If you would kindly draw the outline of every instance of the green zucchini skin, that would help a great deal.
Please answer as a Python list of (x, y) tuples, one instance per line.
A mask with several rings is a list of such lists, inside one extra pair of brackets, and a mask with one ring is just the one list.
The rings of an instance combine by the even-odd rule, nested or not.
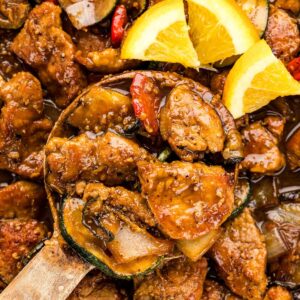
[(77, 244), (69, 233), (65, 225), (63, 212), (67, 198), (62, 201), (60, 212), (59, 210), (59, 225), (61, 233), (65, 240), (73, 250), (75, 250), (80, 257), (84, 260), (92, 264), (98, 269), (108, 276), (113, 277), (117, 279), (128, 280), (132, 280), (134, 276), (141, 276), (150, 273), (162, 263), (163, 257), (158, 258), (158, 260), (150, 268), (143, 272), (137, 274), (129, 275), (125, 275), (117, 273), (110, 268), (94, 255), (92, 254), (86, 249)]
[(23, 257), (21, 261), (24, 266), (28, 264), (31, 259), (44, 247), (46, 239), (47, 240), (49, 239), (47, 238), (44, 239), (37, 244), (35, 246), (27, 255)]
[[(246, 187), (246, 192), (242, 199), (237, 199), (235, 196), (235, 201), (234, 205), (235, 207), (233, 211), (229, 217), (228, 220), (231, 220), (238, 216), (240, 214), (250, 201), (252, 192), (252, 188), (251, 183), (248, 179), (243, 179), (244, 183), (245, 182)], [(239, 202), (238, 204), (236, 203)]]

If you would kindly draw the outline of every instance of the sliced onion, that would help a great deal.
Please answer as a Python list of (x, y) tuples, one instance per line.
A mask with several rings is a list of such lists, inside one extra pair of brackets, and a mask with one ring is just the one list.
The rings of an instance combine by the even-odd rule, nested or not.
[(279, 224), (282, 223), (289, 223), (293, 224), (298, 225), (300, 226), (300, 203), (289, 203), (287, 204), (283, 204), (267, 212), (267, 215), (268, 219), (274, 222)]

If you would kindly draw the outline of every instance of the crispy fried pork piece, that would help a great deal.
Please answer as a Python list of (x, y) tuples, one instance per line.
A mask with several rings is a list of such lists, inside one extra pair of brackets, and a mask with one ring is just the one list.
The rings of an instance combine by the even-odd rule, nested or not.
[(297, 54), (300, 49), (300, 36), (299, 31), (296, 20), (292, 17), (286, 12), (273, 6), (271, 6), (270, 14), (267, 28), (265, 34), (265, 38), (267, 42), (271, 48), (274, 54), (285, 63), (287, 63), (297, 56)]
[(48, 1), (44, 1), (41, 5), (36, 6), (30, 13), (24, 27), (15, 39), (12, 45), (13, 52), (34, 69), (36, 70), (42, 83), (54, 97), (57, 105), (61, 107), (66, 107), (70, 102), (86, 85), (85, 77), (78, 64), (74, 60), (75, 48), (70, 36), (63, 31), (60, 18), (61, 8)]
[(85, 104), (77, 107), (68, 118), (67, 122), (73, 126), (78, 128), (82, 131), (91, 131), (97, 133), (107, 131), (109, 128), (121, 133), (134, 126), (136, 119), (134, 115), (131, 99), (127, 96), (112, 90), (97, 86), (92, 86), (81, 98), (81, 102)]
[(106, 277), (104, 274), (99, 271), (92, 271), (83, 279), (72, 293), (66, 300), (127, 300), (128, 298), (126, 293), (123, 289), (119, 288), (115, 282), (110, 278)]
[(225, 234), (220, 237), (210, 250), (212, 257), (215, 260), (219, 274), (233, 292), (245, 299), (257, 300), (262, 299), (267, 285), (266, 270), (266, 265), (267, 253), (263, 235), (260, 232), (256, 226), (255, 221), (251, 215), (250, 211), (246, 208), (241, 215), (237, 217), (229, 224), (227, 224)]
[(37, 217), (38, 212), (42, 203), (46, 198), (46, 194), (42, 185), (30, 182), (24, 181), (18, 181), (7, 186), (1, 189), (0, 190), (0, 218), (33, 218)]
[(295, 169), (299, 167), (300, 167), (300, 127), (290, 138), (287, 142), (286, 145), (287, 157), (289, 165), (291, 169)]
[(230, 300), (240, 300), (241, 298), (237, 296), (232, 294), (228, 289), (215, 281), (206, 279), (208, 280), (205, 280), (203, 290), (203, 294), (201, 300), (225, 300), (223, 299)]
[(0, 28), (12, 29), (16, 29), (22, 26), (28, 15), (30, 8), (29, 2), (26, 0), (0, 0)]
[(24, 66), (20, 60), (17, 57), (11, 50), (10, 48), (13, 40), (16, 35), (16, 32), (12, 30), (8, 30), (0, 29), (0, 76), (4, 78), (4, 80), (8, 80), (16, 73), (24, 70)]
[(231, 213), (233, 205), (233, 179), (231, 175), (225, 172), (224, 168), (217, 166), (207, 166), (202, 163), (192, 163), (177, 161), (171, 163), (151, 162), (138, 162), (138, 173), (142, 188), (142, 192), (148, 203), (162, 231), (174, 239), (194, 239), (209, 232), (211, 230), (219, 227)]
[(258, 173), (271, 174), (281, 169), (285, 164), (285, 159), (278, 146), (280, 138), (281, 137), (284, 123), (279, 117), (269, 117), (269, 119), (265, 119), (264, 122), (260, 121), (253, 123), (246, 128), (242, 131), (242, 135), (245, 146), (245, 158), (242, 164), (242, 168), (248, 169), (252, 172)]
[(66, 184), (74, 183), (79, 180), (98, 180), (106, 184), (111, 185), (119, 184), (125, 181), (133, 181), (137, 178), (136, 174), (137, 168), (136, 163), (141, 160), (151, 160), (152, 156), (145, 150), (133, 141), (110, 132), (108, 132), (104, 135), (90, 138), (85, 134), (80, 135), (72, 139), (62, 138), (54, 138), (50, 140), (45, 149), (50, 173), (47, 179), (48, 184), (57, 191), (61, 192), (66, 189)]
[(228, 76), (229, 72), (229, 70), (228, 70), (221, 71), (223, 72), (213, 74), (212, 79), (211, 77), (210, 85), (212, 92), (222, 95), (223, 93), (224, 88), (227, 76)]
[(201, 297), (203, 290), (203, 284), (207, 271), (207, 262), (204, 257), (196, 262), (192, 262), (183, 258), (179, 259), (174, 259), (169, 262), (160, 270), (156, 270), (156, 272), (149, 275), (136, 284), (137, 286), (134, 295), (134, 300), (171, 300), (202, 299)]
[(202, 158), (205, 152), (210, 152), (214, 153), (223, 151), (225, 137), (224, 132), (220, 118), (212, 106), (206, 102), (198, 95), (187, 86), (183, 85), (179, 85), (172, 90), (168, 97), (165, 107), (161, 110), (160, 119), (160, 128), (161, 134), (164, 140), (167, 140), (171, 147), (182, 160), (189, 161), (198, 160)]
[(80, 31), (76, 34), (77, 46), (76, 44), (78, 50), (75, 55), (76, 59), (79, 63), (83, 65), (90, 71), (99, 72), (107, 74), (117, 73), (126, 70), (131, 69), (137, 66), (139, 62), (135, 60), (125, 60), (120, 57), (121, 53), (120, 48), (113, 48), (109, 37), (103, 36), (99, 34), (95, 34), (89, 31)]
[(264, 300), (291, 300), (293, 299), (291, 294), (290, 294), (288, 290), (280, 286), (275, 286), (277, 287), (273, 287), (268, 290), (266, 296), (265, 294)]
[(47, 236), (47, 229), (44, 224), (33, 219), (15, 219), (11, 220), (0, 220), (0, 276), (7, 284), (15, 277), (22, 267), (21, 260), (23, 256), (27, 255), (34, 246), (43, 239)]
[(4, 104), (1, 110), (0, 121), (0, 169), (4, 169), (18, 174), (24, 177), (31, 178), (35, 178), (41, 176), (42, 172), (43, 158), (43, 147), (46, 142), (48, 135), (52, 128), (52, 121), (44, 117), (43, 112), (43, 105), (42, 90), (39, 82), (31, 73), (19, 72), (9, 81), (0, 83), (0, 98)]
[(296, 286), (300, 284), (300, 241), (298, 241), (297, 247), (292, 250), (291, 250), (286, 254), (280, 257), (275, 261), (272, 261), (269, 266), (270, 272), (272, 276), (272, 279), (277, 281), (286, 282), (287, 284), (291, 284)]
[(300, 8), (300, 1), (298, 0), (277, 0), (275, 3), (275, 5), (276, 7), (284, 9), (284, 10), (288, 10), (294, 13), (295, 15), (299, 14)]

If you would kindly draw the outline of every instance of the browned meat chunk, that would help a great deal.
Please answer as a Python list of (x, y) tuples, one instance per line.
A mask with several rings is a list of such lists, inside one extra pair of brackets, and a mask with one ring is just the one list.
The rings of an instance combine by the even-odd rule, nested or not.
[(7, 284), (15, 277), (22, 267), (21, 260), (23, 256), (27, 255), (32, 248), (39, 242), (47, 236), (47, 230), (44, 224), (32, 219), (25, 220), (19, 219), (15, 219), (13, 220), (0, 220), (0, 276)]
[(136, 172), (137, 170), (136, 163), (141, 160), (151, 160), (152, 156), (145, 150), (133, 141), (117, 135), (108, 131), (104, 136), (99, 136), (95, 138), (89, 138), (85, 133), (79, 136), (70, 140), (65, 138), (55, 138), (51, 139), (46, 147), (46, 158), (50, 172), (48, 176), (47, 181), (53, 188), (61, 192), (65, 189), (66, 184), (74, 183), (78, 180), (98, 180), (109, 185), (119, 184), (125, 181), (134, 181), (136, 178)]
[(13, 51), (30, 66), (36, 70), (42, 83), (55, 98), (57, 105), (61, 107), (66, 107), (75, 96), (85, 87), (86, 83), (84, 75), (80, 69), (79, 65), (74, 60), (75, 48), (69, 35), (63, 32), (60, 17), (61, 9), (47, 0), (40, 5), (36, 6), (30, 13), (24, 27), (15, 39), (12, 45)]
[(97, 133), (105, 131), (109, 128), (113, 129), (118, 132), (123, 132), (128, 128), (133, 127), (136, 121), (133, 110), (130, 97), (129, 97), (117, 92), (97, 86), (92, 86), (88, 92), (81, 97), (81, 101), (85, 104), (77, 107), (68, 118), (67, 122), (73, 126), (78, 128), (82, 131), (91, 131)]
[(232, 291), (245, 299), (262, 299), (267, 285), (267, 279), (265, 274), (267, 253), (263, 235), (259, 231), (249, 210), (245, 209), (243, 213), (226, 226), (225, 234), (215, 243), (211, 249), (211, 254), (217, 265), (221, 277)]
[[(266, 173), (268, 174), (273, 173), (281, 169), (285, 164), (285, 159), (278, 146), (279, 143), (278, 132), (280, 137), (281, 135), (283, 125), (280, 120), (275, 121), (275, 119), (271, 120), (265, 120), (265, 124), (269, 129), (269, 130), (265, 127), (263, 122), (259, 121), (252, 124), (243, 130), (243, 139), (245, 146), (245, 158), (242, 163), (242, 167), (248, 169), (252, 172), (261, 173)], [(276, 133), (275, 137), (272, 132)]]
[(233, 295), (229, 290), (220, 284), (212, 280), (205, 280), (203, 290), (203, 294), (201, 300), (225, 300), (223, 299), (230, 300), (237, 300), (242, 299), (237, 296)]
[(224, 87), (225, 85), (226, 79), (229, 73), (229, 70), (226, 70), (219, 73), (214, 74), (211, 79), (210, 85), (212, 92), (217, 93), (221, 95), (223, 94)]
[(76, 60), (81, 64), (85, 66), (89, 71), (99, 72), (107, 74), (116, 73), (126, 70), (131, 69), (137, 66), (139, 62), (135, 60), (125, 60), (120, 57), (121, 53), (120, 49), (112, 47), (110, 38), (89, 32), (80, 31), (77, 35), (77, 46), (78, 50), (76, 53)]
[(30, 7), (29, 2), (26, 0), (0, 0), (0, 28), (6, 28), (15, 29), (21, 27), (23, 24), (28, 15)]
[(134, 295), (134, 300), (173, 300), (200, 299), (203, 291), (203, 284), (207, 271), (207, 263), (205, 257), (196, 262), (192, 262), (185, 259), (178, 259), (172, 260), (161, 269), (150, 275), (145, 277), (141, 282), (137, 283), (137, 288)]
[(289, 14), (282, 10), (271, 6), (270, 14), (267, 28), (265, 34), (265, 38), (267, 42), (270, 46), (274, 54), (285, 63), (287, 63), (297, 56), (297, 54), (300, 49), (300, 36), (298, 27), (295, 19), (290, 16)]
[(11, 31), (0, 29), (0, 76), (7, 80), (9, 79), (16, 73), (24, 70), (23, 64), (21, 62), (17, 57), (11, 50), (10, 48), (13, 40), (16, 34), (15, 31)]
[(273, 278), (275, 280), (288, 283), (289, 284), (300, 285), (300, 242), (299, 240), (297, 246), (295, 249), (291, 250), (285, 255), (282, 256), (275, 261), (270, 264), (269, 268)]
[(296, 15), (299, 13), (300, 9), (300, 1), (298, 0), (277, 0), (275, 3), (276, 6), (283, 9), (288, 10), (292, 12)]
[(43, 146), (46, 142), (48, 134), (52, 128), (52, 121), (44, 117), (43, 110), (43, 105), (42, 90), (39, 82), (34, 76), (29, 73), (22, 72), (17, 74), (9, 81), (0, 83), (0, 99), (5, 103), (1, 110), (0, 121), (0, 169), (5, 169), (25, 177), (33, 178), (41, 176), (42, 172), (43, 158)]
[(233, 180), (231, 175), (225, 172), (223, 168), (218, 166), (207, 166), (202, 163), (192, 163), (176, 161), (171, 163), (152, 162), (138, 162), (138, 173), (142, 186), (142, 191), (162, 231), (174, 239), (194, 239), (220, 226), (226, 219), (232, 211), (233, 203)]
[(0, 190), (0, 218), (33, 218), (37, 217), (37, 214), (41, 204), (46, 199), (46, 195), (43, 186), (35, 183), (23, 181), (19, 181), (9, 185), (1, 189)]
[(276, 286), (269, 289), (264, 299), (265, 300), (291, 300), (293, 299), (291, 294), (284, 288), (280, 286)]
[(79, 284), (69, 297), (66, 299), (71, 300), (127, 300), (128, 298), (125, 291), (119, 288), (118, 287), (115, 282), (98, 271), (93, 271), (86, 276)]
[(299, 167), (300, 167), (300, 127), (290, 138), (287, 142), (286, 145), (287, 154), (288, 162), (291, 168), (291, 169), (295, 169)]
[(223, 150), (225, 137), (221, 121), (218, 115), (212, 106), (207, 103), (198, 95), (187, 86), (183, 85), (179, 85), (172, 90), (168, 97), (165, 107), (161, 110), (160, 121), (160, 129), (163, 139), (167, 140), (171, 147), (182, 160), (191, 161), (201, 159), (204, 152), (220, 152)]

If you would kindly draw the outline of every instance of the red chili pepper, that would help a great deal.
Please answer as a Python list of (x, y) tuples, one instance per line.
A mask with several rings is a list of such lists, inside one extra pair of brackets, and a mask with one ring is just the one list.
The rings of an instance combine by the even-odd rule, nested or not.
[(152, 135), (156, 135), (158, 133), (159, 127), (157, 115), (158, 115), (159, 105), (160, 102), (159, 91), (156, 86), (154, 80), (142, 74), (137, 73), (133, 79), (130, 89), (130, 93), (131, 93), (134, 111), (137, 118), (141, 120), (147, 132)]
[(298, 57), (294, 59), (288, 63), (287, 68), (292, 75), (296, 80), (300, 81), (300, 57)]
[(113, 15), (111, 27), (111, 40), (114, 47), (119, 47), (121, 43), (124, 36), (124, 32), (125, 32), (124, 28), (127, 23), (128, 18), (127, 17), (127, 13), (126, 9), (124, 5), (118, 5), (115, 10)]

